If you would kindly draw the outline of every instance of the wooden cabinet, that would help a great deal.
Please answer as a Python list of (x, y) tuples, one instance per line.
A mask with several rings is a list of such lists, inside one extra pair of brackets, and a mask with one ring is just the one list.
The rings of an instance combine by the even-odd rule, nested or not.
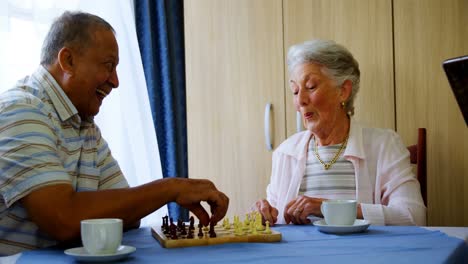
[[(392, 26), (392, 11), (391, 0), (284, 0), (284, 42), (285, 54), (291, 45), (315, 38), (322, 39), (332, 39), (348, 48), (355, 57), (360, 66), (361, 74), (360, 90), (356, 96), (355, 109), (355, 117), (360, 121), (372, 126), (395, 129), (394, 102)], [(295, 132), (295, 121), (292, 117), (295, 111), (292, 102), (292, 95), (286, 83), (286, 91), (287, 130), (289, 136)]]
[(427, 140), (428, 214), (428, 224), (435, 226), (468, 226), (468, 130), (462, 116), (449, 85), (442, 67), (442, 62), (446, 59), (468, 54), (468, 0), (451, 0), (447, 1), (439, 0), (394, 0), (395, 77), (396, 107), (397, 130), (407, 144), (416, 141), (418, 127), (427, 127)]
[(230, 207), (227, 215), (243, 215), (256, 200), (265, 196), (265, 189), (269, 181), (271, 168), (271, 152), (266, 149), (264, 133), (264, 110), (267, 103), (272, 103), (271, 128), (275, 147), (285, 138), (284, 75), (282, 34), (282, 2), (278, 0), (205, 0), (195, 1), (189, 0), (184, 2), (186, 55), (188, 151), (189, 178), (206, 178), (211, 180), (230, 197)]
[(360, 64), (361, 74), (361, 86), (357, 97), (355, 118), (371, 126), (390, 128), (398, 131), (406, 144), (415, 143), (418, 127), (426, 127), (428, 139), (428, 225), (468, 225), (468, 132), (441, 67), (441, 62), (447, 58), (468, 54), (468, 2), (464, 0), (209, 0), (186, 0), (184, 4), (187, 83), (187, 109), (189, 178), (209, 178), (230, 197), (229, 216), (244, 214), (254, 201), (265, 196), (265, 189), (269, 181), (271, 166), (271, 152), (265, 149), (264, 112), (266, 103), (272, 103), (272, 121), (273, 147), (277, 147), (285, 138), (296, 132), (296, 116), (287, 82), (288, 78), (285, 66), (286, 54), (290, 45), (314, 38), (333, 39), (350, 49)]

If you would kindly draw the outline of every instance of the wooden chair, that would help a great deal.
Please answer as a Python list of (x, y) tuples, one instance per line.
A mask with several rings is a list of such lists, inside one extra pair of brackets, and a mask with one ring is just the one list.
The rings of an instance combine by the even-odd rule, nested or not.
[(411, 164), (415, 164), (417, 168), (416, 175), (421, 187), (421, 191), (422, 195), (425, 205), (427, 205), (427, 166), (426, 143), (426, 128), (418, 128), (418, 139), (417, 144), (413, 145), (407, 147), (410, 153), (410, 160)]

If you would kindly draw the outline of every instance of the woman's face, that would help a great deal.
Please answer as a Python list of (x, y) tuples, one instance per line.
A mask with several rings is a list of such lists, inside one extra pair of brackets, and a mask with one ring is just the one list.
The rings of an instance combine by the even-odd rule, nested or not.
[(301, 113), (304, 123), (304, 127), (319, 137), (328, 135), (333, 128), (341, 121), (346, 114), (340, 105), (346, 98), (343, 93), (341, 88), (338, 88), (334, 80), (330, 79), (327, 75), (322, 72), (322, 66), (312, 63), (305, 63), (296, 66), (290, 73), (290, 88), (293, 93), (294, 103), (297, 111)]

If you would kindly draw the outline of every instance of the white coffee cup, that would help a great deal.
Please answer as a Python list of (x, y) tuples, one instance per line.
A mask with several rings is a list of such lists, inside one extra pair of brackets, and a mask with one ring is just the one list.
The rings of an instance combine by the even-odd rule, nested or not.
[(327, 200), (322, 202), (321, 207), (321, 211), (324, 217), (324, 219), (327, 225), (333, 225), (342, 226), (353, 225), (356, 219), (357, 215), (357, 204), (356, 200)]
[(113, 218), (105, 218), (101, 219), (89, 219), (81, 221), (81, 237), (83, 245), (85, 249), (89, 254), (98, 255), (107, 254), (111, 254), (115, 253), (120, 245), (122, 240), (123, 224), (121, 219)]

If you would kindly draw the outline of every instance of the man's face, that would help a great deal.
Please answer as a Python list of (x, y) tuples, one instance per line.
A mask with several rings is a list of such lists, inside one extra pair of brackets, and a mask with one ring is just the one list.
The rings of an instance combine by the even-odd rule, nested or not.
[(69, 87), (66, 92), (72, 102), (77, 109), (81, 117), (85, 118), (94, 116), (98, 113), (103, 100), (114, 88), (118, 87), (119, 83), (116, 68), (119, 60), (118, 53), (118, 44), (112, 31), (102, 29), (94, 32), (94, 39), (88, 47), (80, 53), (75, 51), (73, 59), (73, 74), (70, 78), (69, 83)]

